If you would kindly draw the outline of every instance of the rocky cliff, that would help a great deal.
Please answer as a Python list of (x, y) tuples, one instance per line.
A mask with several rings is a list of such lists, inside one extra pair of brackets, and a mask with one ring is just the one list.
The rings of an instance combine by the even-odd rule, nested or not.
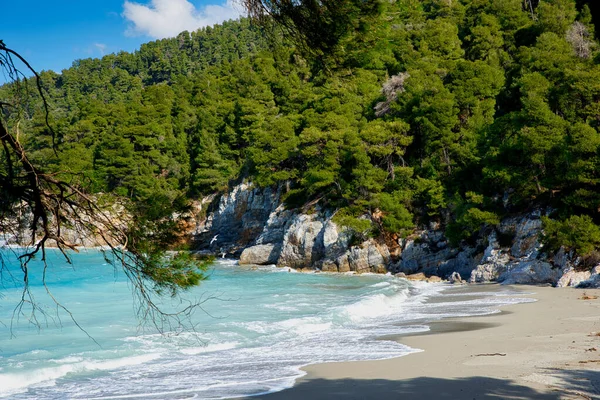
[(282, 187), (275, 190), (270, 188), (262, 189), (243, 183), (218, 199), (196, 235), (197, 249), (240, 257), (240, 264), (271, 264), (298, 269), (315, 269), (333, 272), (387, 272), (391, 259), (387, 247), (381, 242), (373, 239), (357, 244), (351, 243), (352, 236), (350, 232), (334, 223), (330, 214), (319, 210), (309, 214), (298, 210), (288, 210), (280, 202)]
[(581, 260), (563, 249), (556, 254), (546, 254), (539, 239), (542, 227), (541, 211), (504, 219), (497, 227), (482, 230), (475, 243), (457, 248), (451, 247), (441, 228), (435, 225), (417, 232), (408, 238), (399, 240), (393, 258), (384, 240), (370, 239), (356, 244), (350, 232), (334, 222), (330, 213), (317, 209), (310, 213), (286, 209), (281, 203), (282, 187), (261, 189), (245, 183), (235, 187), (232, 191), (214, 200), (212, 208), (204, 221), (197, 226), (196, 241), (200, 250), (239, 256), (241, 264), (270, 264), (304, 270), (309, 269), (331, 272), (390, 272), (425, 278), (438, 277), (455, 281), (467, 280), (474, 283), (495, 282), (510, 284), (550, 284), (556, 286), (568, 286), (597, 287), (600, 282), (600, 266), (586, 271), (579, 269)]

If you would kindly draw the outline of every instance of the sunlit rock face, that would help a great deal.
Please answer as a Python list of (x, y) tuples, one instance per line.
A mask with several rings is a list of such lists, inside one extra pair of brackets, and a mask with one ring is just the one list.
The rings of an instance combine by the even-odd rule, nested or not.
[(600, 267), (585, 271), (578, 267), (581, 261), (572, 253), (562, 249), (554, 254), (546, 254), (541, 241), (543, 212), (539, 210), (505, 219), (497, 226), (483, 229), (473, 242), (452, 249), (440, 225), (417, 231), (408, 238), (398, 240), (394, 247), (393, 258), (384, 240), (373, 238), (357, 243), (349, 230), (336, 224), (328, 211), (315, 207), (309, 212), (296, 209), (287, 209), (281, 201), (283, 186), (276, 188), (258, 188), (249, 183), (242, 183), (220, 197), (213, 200), (212, 210), (198, 226), (197, 233), (199, 248), (218, 254), (240, 256), (240, 264), (273, 265), (298, 269), (310, 269), (331, 272), (383, 273), (390, 272), (408, 275), (423, 274), (429, 279), (434, 276), (457, 281), (457, 276), (471, 283), (500, 282), (506, 284), (549, 284), (557, 286), (574, 286), (597, 287), (600, 283)]

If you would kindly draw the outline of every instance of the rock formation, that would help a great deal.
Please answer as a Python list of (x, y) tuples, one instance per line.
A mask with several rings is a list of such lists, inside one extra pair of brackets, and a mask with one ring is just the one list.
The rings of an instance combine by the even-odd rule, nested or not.
[(246, 182), (215, 200), (213, 209), (196, 232), (200, 249), (240, 256), (240, 264), (271, 264), (299, 269), (312, 269), (330, 272), (391, 272), (398, 275), (435, 281), (439, 277), (455, 283), (464, 282), (463, 278), (472, 283), (499, 282), (506, 284), (549, 284), (557, 286), (597, 287), (600, 283), (600, 266), (586, 272), (578, 268), (580, 260), (563, 249), (552, 255), (545, 253), (540, 238), (542, 231), (541, 210), (506, 218), (496, 227), (482, 230), (475, 243), (452, 248), (440, 227), (435, 225), (417, 232), (405, 239), (399, 239), (393, 257), (383, 240), (372, 238), (359, 243), (353, 241), (352, 232), (336, 224), (329, 213), (317, 208), (308, 213), (301, 210), (288, 210), (281, 203), (282, 188), (256, 188)]

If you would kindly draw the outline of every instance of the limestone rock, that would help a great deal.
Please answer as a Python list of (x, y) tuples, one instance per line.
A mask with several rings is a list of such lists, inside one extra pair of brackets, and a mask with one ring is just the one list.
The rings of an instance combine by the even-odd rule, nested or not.
[(368, 251), (361, 247), (357, 246), (353, 246), (348, 253), (348, 259), (351, 271), (356, 271), (354, 272), (361, 273), (370, 272), (368, 260)]
[(338, 272), (338, 267), (334, 262), (326, 261), (321, 264), (321, 271), (326, 272)]
[(471, 273), (469, 280), (470, 283), (483, 283), (495, 281), (503, 274), (507, 271), (507, 265), (509, 261), (508, 255), (500, 253), (496, 253), (492, 259), (488, 258), (489, 262), (477, 266)]
[(561, 246), (559, 250), (555, 255), (553, 259), (554, 265), (559, 268), (564, 269), (566, 268), (570, 258), (570, 254), (566, 253), (564, 247)]
[(535, 211), (525, 216), (509, 218), (503, 221), (500, 225), (499, 230), (504, 233), (510, 233), (514, 234), (514, 239), (510, 250), (511, 256), (519, 258), (527, 258), (531, 260), (535, 259), (539, 253), (541, 246), (539, 238), (542, 228), (542, 222), (540, 218), (541, 211)]
[(342, 228), (329, 219), (324, 221), (323, 228), (319, 235), (318, 240), (319, 249), (324, 259), (333, 260), (337, 259), (340, 255), (345, 253), (349, 248), (352, 237), (351, 231)]
[(425, 281), (427, 280), (427, 276), (425, 274), (421, 273), (414, 273), (416, 274), (411, 274), (406, 276), (406, 280), (407, 279), (411, 281)]
[(580, 283), (580, 284), (576, 286), (579, 288), (600, 288), (600, 275), (594, 275), (589, 279)]
[(599, 265), (595, 267), (590, 271), (590, 278), (577, 284), (578, 289), (579, 288), (600, 288), (600, 265)]
[(472, 272), (481, 262), (483, 254), (481, 253), (477, 253), (476, 249), (471, 247), (466, 246), (459, 252), (455, 258), (452, 258), (441, 264), (438, 270), (438, 275), (444, 277), (450, 277), (454, 271), (463, 276), (470, 276)]
[(280, 266), (286, 266), (294, 268), (307, 268), (320, 259), (318, 252), (319, 246), (315, 246), (317, 238), (323, 227), (323, 222), (318, 220), (314, 215), (301, 214), (296, 216), (284, 234), (281, 254), (277, 263)]
[(349, 272), (351, 271), (349, 262), (347, 254), (342, 255), (336, 259), (336, 264), (338, 268), (338, 272), (344, 273), (345, 272)]
[(290, 222), (294, 220), (296, 213), (290, 210), (286, 210), (283, 204), (281, 204), (270, 213), (268, 218), (260, 235), (256, 240), (256, 244), (278, 243), (281, 244), (287, 227)]
[[(208, 215), (202, 232), (197, 239), (199, 247), (216, 251), (224, 250), (228, 251), (252, 244), (263, 231), (272, 214), (280, 205), (281, 186), (277, 189), (265, 188), (256, 188), (251, 184), (245, 182), (236, 186), (228, 193), (221, 196), (213, 212)], [(269, 242), (275, 242), (275, 240), (262, 240), (260, 244), (265, 244)]]
[(589, 280), (592, 275), (591, 271), (576, 271), (574, 268), (570, 267), (563, 274), (558, 281), (556, 285), (557, 287), (561, 287), (576, 286), (585, 281)]
[(464, 282), (462, 279), (461, 275), (457, 272), (453, 272), (451, 276), (449, 277), (448, 282), (454, 284), (460, 284)]
[(240, 257), (239, 264), (244, 265), (252, 264), (261, 265), (273, 264), (277, 263), (281, 249), (281, 247), (277, 245), (273, 244), (265, 244), (263, 245), (258, 245), (246, 248), (242, 253)]
[(387, 272), (387, 268), (390, 258), (389, 252), (387, 246), (378, 244), (374, 239), (370, 239), (359, 246), (352, 246), (347, 253), (347, 257), (350, 270), (359, 273), (370, 272), (383, 273)]
[(561, 273), (560, 269), (553, 269), (552, 265), (546, 262), (539, 260), (532, 260), (534, 261), (519, 262), (508, 267), (506, 272), (503, 273), (497, 280), (503, 284), (536, 284), (545, 283), (556, 284), (560, 277)]
[(441, 232), (423, 232), (418, 242), (412, 239), (406, 240), (401, 255), (400, 261), (394, 266), (393, 270), (399, 272), (403, 272), (407, 274), (413, 274), (421, 270), (432, 275), (439, 275), (441, 269), (449, 269), (446, 265), (458, 252), (445, 246), (438, 246), (438, 244), (445, 241)]
[(496, 259), (498, 255), (500, 248), (497, 238), (496, 232), (494, 231), (487, 237), (488, 245), (486, 248), (482, 257), (482, 263), (493, 263)]

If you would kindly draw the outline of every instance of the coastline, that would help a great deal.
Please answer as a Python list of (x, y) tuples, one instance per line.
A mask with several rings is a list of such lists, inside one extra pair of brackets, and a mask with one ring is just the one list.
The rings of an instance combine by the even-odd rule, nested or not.
[[(302, 368), (306, 375), (298, 379), (293, 387), (279, 392), (253, 397), (272, 400), (285, 399), (374, 399), (501, 399), (600, 399), (600, 304), (600, 289), (588, 290), (531, 286), (518, 286), (510, 288), (524, 293), (520, 296), (536, 299), (536, 302), (503, 306), (500, 313), (474, 317), (453, 318), (427, 323), (431, 329), (427, 332), (401, 336), (396, 339), (403, 344), (425, 351), (385, 360), (314, 364)], [(462, 286), (448, 289), (448, 296), (454, 292), (471, 293), (498, 289), (499, 284)], [(581, 299), (585, 293), (599, 298), (588, 300)]]

